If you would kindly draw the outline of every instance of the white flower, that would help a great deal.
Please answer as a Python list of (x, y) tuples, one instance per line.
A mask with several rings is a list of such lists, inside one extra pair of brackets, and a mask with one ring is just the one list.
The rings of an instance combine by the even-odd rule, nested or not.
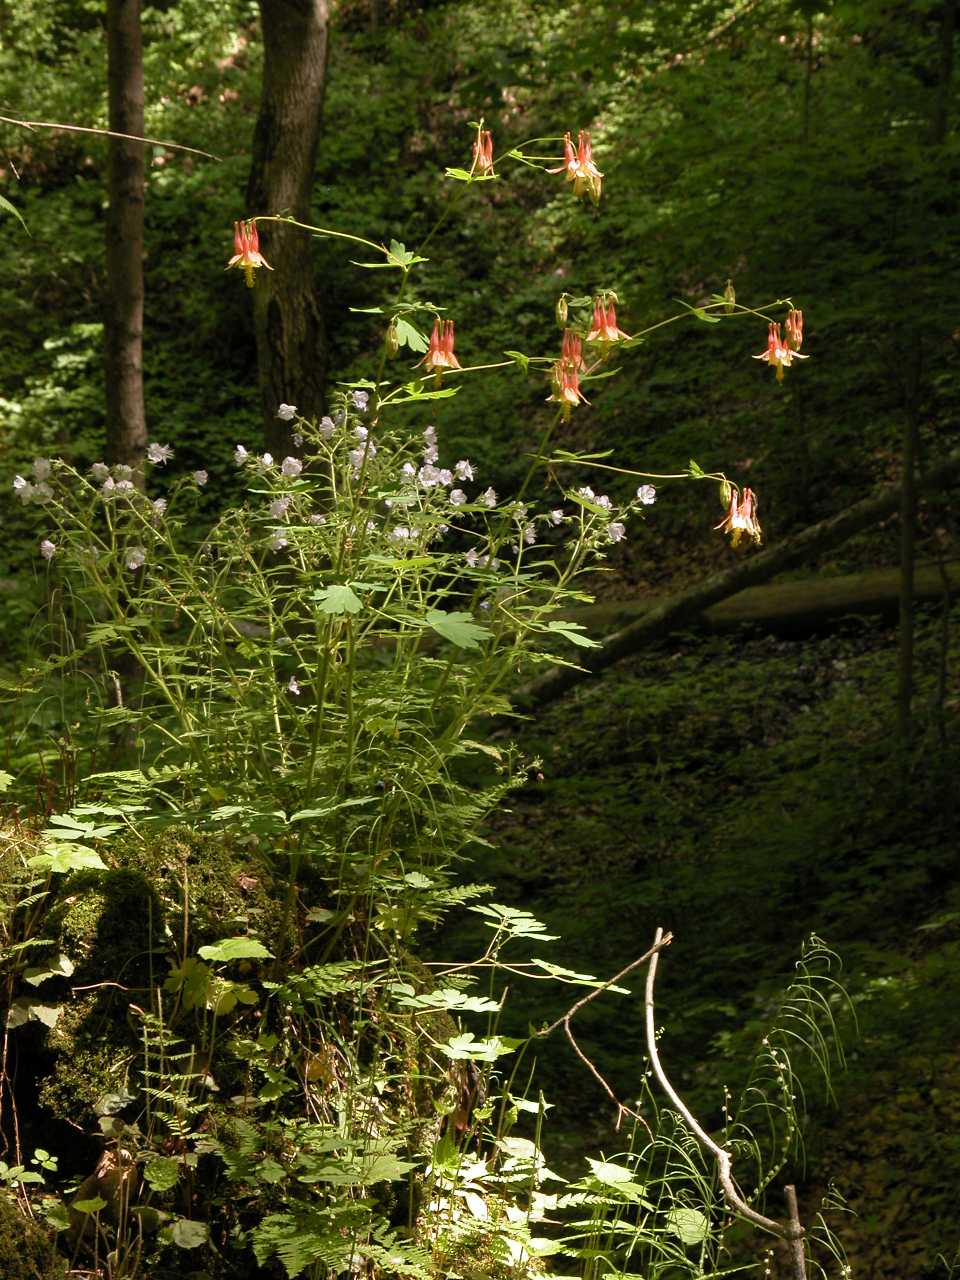
[(361, 442), (366, 441), (368, 437), (368, 429), (360, 424), (354, 430), (354, 436)]
[(242, 465), (246, 463), (249, 457), (248, 450), (242, 445), (238, 444), (235, 449), (234, 454), (234, 461), (237, 466)]
[(40, 481), (44, 481), (48, 479), (51, 473), (52, 465), (51, 460), (43, 458), (35, 458), (32, 463), (32, 469), (35, 480)]
[(285, 403), (281, 403), (276, 414), (277, 418), (283, 421), (291, 421), (295, 416), (298, 409), (295, 405)]
[(363, 412), (367, 411), (369, 396), (369, 392), (362, 390), (356, 390), (352, 392), (352, 401), (354, 406), (358, 411)]
[(360, 446), (349, 451), (348, 456), (350, 462), (355, 472), (359, 472), (362, 465), (366, 451), (365, 446)]
[(403, 476), (412, 477), (416, 475), (416, 468), (412, 462), (406, 461), (401, 468)]
[(147, 457), (150, 462), (161, 465), (165, 465), (173, 456), (173, 448), (168, 444), (149, 443), (147, 450)]
[(469, 567), (474, 568), (477, 564), (480, 557), (476, 549), (471, 547), (469, 548), (464, 557)]
[(281, 472), (287, 478), (292, 479), (298, 477), (303, 468), (302, 462), (298, 459), (289, 455), (281, 462)]
[(131, 481), (133, 477), (133, 468), (127, 464), (116, 464), (113, 469), (113, 475), (116, 481)]
[(449, 500), (452, 505), (461, 505), (467, 502), (467, 495), (462, 489), (453, 489), (449, 495)]
[(109, 468), (104, 462), (96, 462), (90, 468), (92, 477), (98, 484), (102, 484), (108, 477), (110, 473)]
[(404, 526), (396, 526), (391, 532), (391, 536), (398, 541), (408, 540), (411, 536), (411, 532), (409, 528)]
[(492, 487), (488, 487), (486, 491), (481, 495), (481, 499), (486, 507), (491, 508), (496, 506), (498, 501), (496, 492)]
[(636, 494), (639, 501), (644, 505), (650, 505), (654, 503), (656, 498), (656, 489), (654, 485), (646, 484), (639, 487)]
[(275, 519), (281, 518), (286, 515), (291, 499), (289, 495), (283, 495), (274, 500), (270, 505), (269, 510), (270, 516)]
[(625, 526), (622, 522), (615, 521), (607, 525), (607, 536), (609, 541), (613, 543), (617, 543), (624, 539), (626, 535)]
[(303, 444), (303, 436), (298, 432), (294, 432), (292, 435), (292, 440), (296, 448), (300, 448)]
[(272, 467), (274, 461), (272, 456), (269, 452), (265, 452), (258, 460), (258, 468), (265, 471)]
[(207, 470), (197, 470), (192, 473), (192, 479), (197, 485), (201, 487), (207, 484), (209, 478)]
[(564, 513), (562, 509), (554, 509), (549, 512), (548, 518), (553, 525), (559, 525), (564, 519)]
[(125, 556), (125, 563), (128, 570), (135, 571), (142, 567), (146, 561), (146, 552), (144, 548), (140, 546), (135, 546), (128, 549)]
[(296, 696), (300, 695), (300, 687), (295, 676), (291, 676), (288, 682), (287, 688), (289, 693)]
[(321, 420), (318, 428), (321, 438), (326, 441), (331, 438), (335, 430), (335, 425), (332, 419), (326, 414)]
[(594, 492), (590, 486), (583, 486), (576, 491), (578, 495), (589, 500), (594, 500), (595, 496)]
[(48, 539), (44, 539), (40, 544), (40, 553), (45, 560), (51, 561), (56, 551), (56, 547), (54, 543)]
[(268, 546), (271, 551), (278, 552), (288, 545), (288, 540), (282, 529), (275, 529), (272, 533), (268, 541)]
[(442, 485), (447, 486), (451, 485), (453, 481), (453, 474), (448, 468), (441, 468), (439, 471), (439, 481)]
[(420, 468), (417, 474), (417, 478), (420, 484), (425, 488), (432, 488), (441, 482), (442, 473), (438, 468), (431, 464), (426, 464)]
[(596, 498), (596, 504), (608, 511), (612, 511), (613, 505), (610, 499), (607, 495), (598, 495)]
[(13, 481), (13, 488), (18, 497), (22, 502), (27, 503), (31, 500), (33, 492), (34, 486), (22, 476), (18, 474)]
[(101, 496), (107, 499), (112, 498), (116, 487), (116, 483), (112, 476), (108, 475), (104, 480), (101, 489)]
[(424, 449), (423, 456), (423, 461), (425, 465), (434, 465), (437, 461), (439, 455), (437, 445), (430, 445)]
[(523, 540), (526, 545), (533, 545), (536, 539), (536, 534), (535, 525), (532, 523), (528, 523), (524, 529), (523, 534)]
[(135, 490), (135, 486), (132, 480), (126, 479), (120, 479), (115, 482), (114, 489), (114, 494), (127, 494), (131, 493)]
[(162, 516), (165, 512), (167, 508), (167, 500), (163, 498), (158, 498), (152, 502), (153, 510), (157, 516)]
[(427, 446), (431, 446), (436, 444), (436, 427), (429, 425), (423, 430), (423, 438)]
[(314, 513), (309, 518), (309, 524), (317, 526), (324, 525), (326, 522), (326, 516), (320, 513)]
[(458, 479), (463, 480), (474, 480), (474, 473), (472, 465), (469, 460), (461, 459), (455, 465), (455, 473)]

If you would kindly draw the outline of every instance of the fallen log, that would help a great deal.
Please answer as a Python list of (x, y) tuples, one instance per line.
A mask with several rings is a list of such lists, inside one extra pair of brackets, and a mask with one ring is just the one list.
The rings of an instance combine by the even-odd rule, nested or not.
[[(510, 695), (514, 710), (525, 714), (558, 697), (584, 679), (603, 670), (655, 640), (694, 621), (710, 607), (751, 586), (758, 585), (824, 551), (840, 545), (855, 534), (899, 510), (901, 488), (891, 487), (850, 507), (753, 556), (686, 591), (678, 593), (645, 610), (642, 616), (612, 634), (599, 649), (590, 651), (578, 668), (567, 667), (553, 668)], [(937, 491), (960, 477), (960, 452), (951, 454), (945, 461), (917, 478), (918, 492)]]

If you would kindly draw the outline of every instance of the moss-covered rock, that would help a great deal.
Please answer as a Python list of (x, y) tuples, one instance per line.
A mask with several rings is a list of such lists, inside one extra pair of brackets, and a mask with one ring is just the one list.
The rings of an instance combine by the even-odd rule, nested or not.
[(0, 1191), (0, 1273), (4, 1280), (64, 1280), (67, 1273), (67, 1262), (57, 1252), (52, 1235), (35, 1220), (24, 1215), (11, 1195)]

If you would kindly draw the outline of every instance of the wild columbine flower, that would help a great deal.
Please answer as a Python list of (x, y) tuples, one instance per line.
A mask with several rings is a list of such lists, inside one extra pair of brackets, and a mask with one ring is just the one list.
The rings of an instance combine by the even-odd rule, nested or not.
[(197, 485), (201, 487), (207, 484), (209, 478), (207, 470), (201, 470), (192, 471), (192, 479)]
[(589, 404), (579, 387), (579, 370), (583, 367), (581, 339), (572, 330), (567, 329), (564, 334), (560, 359), (554, 365), (552, 375), (553, 390), (547, 401), (559, 402), (564, 419), (568, 417), (572, 409), (581, 402)]
[(629, 335), (618, 327), (614, 301), (607, 300), (604, 296), (600, 295), (594, 299), (593, 316), (592, 326), (586, 338), (587, 342), (611, 344), (630, 339)]
[(802, 345), (803, 333), (803, 315), (801, 310), (791, 308), (786, 318), (785, 327), (787, 343), (796, 355)]
[(626, 538), (626, 534), (625, 525), (621, 522), (615, 521), (608, 524), (606, 532), (609, 541), (613, 543), (618, 543)]
[(644, 505), (652, 505), (656, 499), (656, 488), (652, 485), (647, 484), (639, 487), (636, 492), (637, 499)]
[(131, 571), (138, 571), (145, 563), (147, 558), (145, 549), (141, 546), (135, 546), (128, 548), (125, 557), (125, 564), (127, 569)]
[(147, 459), (152, 463), (160, 465), (165, 465), (173, 456), (173, 449), (169, 444), (149, 443), (147, 450)]
[(43, 539), (40, 544), (40, 553), (45, 560), (51, 561), (56, 552), (56, 546), (50, 539)]
[(269, 264), (259, 251), (259, 237), (255, 222), (236, 221), (234, 225), (234, 254), (229, 261), (227, 269), (236, 266), (243, 270), (247, 287), (253, 287), (255, 270), (262, 267), (272, 270)]
[(284, 458), (281, 464), (281, 472), (283, 476), (289, 479), (293, 479), (299, 476), (303, 468), (302, 462), (298, 459), (291, 456)]
[[(768, 363), (775, 369), (777, 382), (783, 381), (783, 372), (785, 368), (790, 367), (793, 359), (805, 359), (810, 357), (801, 355), (782, 339), (780, 324), (771, 321), (768, 331), (768, 345), (765, 351), (753, 357)], [(802, 317), (800, 323), (800, 332), (802, 337)]]
[(575, 151), (569, 131), (564, 136), (564, 164), (546, 171), (550, 173), (564, 173), (567, 180), (573, 183), (575, 197), (581, 198), (587, 194), (596, 205), (601, 197), (603, 176), (592, 159), (592, 145), (588, 131), (580, 130), (578, 134), (578, 145)]
[(732, 493), (727, 512), (723, 520), (715, 529), (731, 533), (732, 546), (736, 547), (743, 536), (747, 534), (756, 544), (762, 540), (762, 532), (756, 516), (757, 500), (751, 488), (745, 487), (739, 496), (735, 489)]
[(450, 320), (441, 320), (438, 316), (435, 320), (427, 352), (418, 364), (426, 367), (427, 371), (436, 373), (439, 385), (444, 370), (462, 368), (454, 352), (454, 322)]
[(493, 142), (491, 132), (487, 130), (481, 130), (473, 144), (471, 173), (477, 173), (483, 176), (494, 176)]
[(290, 421), (294, 419), (298, 408), (294, 405), (285, 403), (281, 403), (278, 408), (276, 417), (283, 421)]

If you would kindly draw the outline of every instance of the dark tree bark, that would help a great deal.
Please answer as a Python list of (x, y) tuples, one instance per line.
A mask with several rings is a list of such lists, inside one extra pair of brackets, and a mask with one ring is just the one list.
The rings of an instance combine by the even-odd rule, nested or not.
[[(109, 204), (106, 222), (106, 264), (105, 355), (107, 430), (106, 452), (110, 461), (133, 465), (142, 484), (142, 463), (147, 444), (146, 421), (142, 379), (144, 208), (145, 171), (144, 144), (113, 136), (109, 140), (108, 195)], [(140, 0), (108, 0), (107, 18), (109, 127), (114, 132), (144, 136), (144, 94)]]
[[(263, 84), (247, 194), (249, 214), (280, 214), (308, 222), (326, 74), (328, 35), (328, 0), (259, 0), (264, 44)], [(314, 283), (311, 237), (302, 231), (270, 222), (261, 227), (261, 250), (274, 271), (258, 271), (253, 302), (260, 393), (267, 446), (278, 455), (291, 449), (289, 426), (275, 417), (280, 403), (294, 403), (305, 417), (314, 417), (324, 412), (327, 361), (325, 327)]]

